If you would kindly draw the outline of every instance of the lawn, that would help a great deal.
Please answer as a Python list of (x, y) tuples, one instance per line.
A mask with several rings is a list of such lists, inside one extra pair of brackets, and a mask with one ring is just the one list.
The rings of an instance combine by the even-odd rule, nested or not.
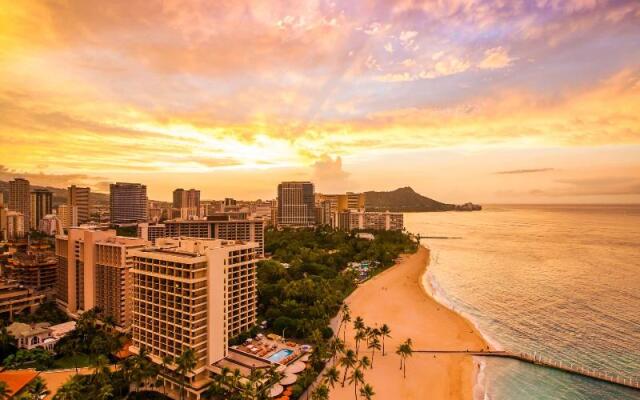
[(79, 354), (74, 356), (68, 356), (57, 359), (55, 359), (53, 365), (51, 369), (67, 369), (76, 368), (89, 367), (94, 365), (94, 361), (89, 355), (83, 354)]

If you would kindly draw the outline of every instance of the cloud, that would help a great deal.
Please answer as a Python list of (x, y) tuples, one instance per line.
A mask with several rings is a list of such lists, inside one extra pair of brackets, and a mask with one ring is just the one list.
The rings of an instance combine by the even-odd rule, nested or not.
[(32, 185), (57, 187), (62, 188), (75, 184), (95, 186), (99, 180), (108, 179), (100, 176), (92, 176), (84, 174), (58, 174), (41, 171), (36, 173), (32, 172), (17, 171), (9, 168), (3, 165), (0, 165), (0, 180), (5, 181), (12, 180), (19, 177), (29, 180)]
[(477, 65), (481, 69), (497, 69), (504, 68), (511, 65), (514, 59), (510, 57), (506, 49), (500, 47), (496, 47), (491, 49), (486, 50), (484, 54), (484, 59)]
[(536, 169), (524, 169), (508, 170), (495, 172), (495, 174), (522, 174), (535, 173), (553, 171), (556, 169), (554, 168), (540, 168)]
[(349, 173), (343, 170), (342, 160), (339, 156), (334, 159), (328, 156), (324, 156), (313, 164), (312, 179), (322, 191), (339, 191), (344, 190), (353, 185), (349, 181)]

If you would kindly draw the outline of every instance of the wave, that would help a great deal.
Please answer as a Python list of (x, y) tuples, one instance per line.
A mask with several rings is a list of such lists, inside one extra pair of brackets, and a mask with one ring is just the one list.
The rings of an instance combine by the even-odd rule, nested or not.
[[(472, 315), (465, 311), (463, 307), (457, 304), (448, 297), (446, 292), (439, 283), (434, 274), (432, 268), (428, 268), (422, 278), (423, 282), (423, 287), (430, 296), (445, 307), (460, 315), (468, 321), (490, 346), (493, 350), (503, 350), (502, 346), (488, 334), (481, 329), (478, 321)], [(485, 373), (486, 363), (484, 359), (480, 357), (474, 357), (474, 361), (479, 358), (479, 370), (477, 371), (473, 390), (473, 398), (476, 400), (491, 400), (486, 389), (486, 375)], [(432, 266), (439, 261), (433, 259), (434, 251), (430, 251), (430, 265)]]

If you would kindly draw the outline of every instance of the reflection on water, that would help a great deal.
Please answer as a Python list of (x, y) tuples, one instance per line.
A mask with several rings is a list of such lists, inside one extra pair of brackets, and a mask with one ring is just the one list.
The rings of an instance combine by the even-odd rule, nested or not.
[[(480, 213), (423, 213), (405, 214), (405, 224), (408, 230), (426, 236), (460, 237), (457, 239), (427, 239), (423, 241), (432, 249), (432, 266), (428, 277), (437, 297), (473, 320), (490, 340), (509, 350), (535, 352), (566, 362), (570, 362), (612, 373), (640, 377), (640, 206), (490, 206)], [(640, 399), (640, 391), (629, 390), (560, 372), (512, 361), (486, 360), (485, 383), (487, 398), (496, 399)]]

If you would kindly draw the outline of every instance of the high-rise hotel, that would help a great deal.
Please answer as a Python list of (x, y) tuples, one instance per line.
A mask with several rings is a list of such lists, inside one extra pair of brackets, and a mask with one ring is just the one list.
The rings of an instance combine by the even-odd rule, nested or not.
[(68, 187), (68, 205), (70, 210), (76, 209), (77, 215), (77, 220), (76, 224), (84, 224), (90, 220), (90, 197), (91, 195), (89, 187), (78, 187), (74, 185)]
[(67, 235), (57, 235), (55, 249), (58, 262), (57, 299), (58, 304), (70, 313), (75, 315), (98, 306), (105, 317), (110, 316), (121, 330), (129, 330), (131, 319), (132, 276), (130, 272), (132, 265), (132, 250), (139, 249), (149, 244), (147, 241), (137, 238), (122, 237), (116, 236), (115, 230), (97, 230), (86, 228), (70, 228)]
[(111, 222), (114, 224), (121, 224), (142, 222), (146, 222), (148, 217), (147, 200), (147, 189), (145, 185), (134, 183), (126, 183), (118, 182), (110, 185), (110, 206)]
[(278, 226), (301, 227), (313, 226), (315, 223), (315, 203), (314, 184), (310, 182), (282, 182), (278, 187), (278, 195), (277, 222)]
[(31, 230), (37, 230), (42, 219), (47, 215), (52, 214), (53, 194), (51, 191), (44, 189), (34, 189), (30, 194), (30, 220), (29, 225)]
[[(227, 357), (228, 339), (250, 329), (256, 322), (257, 299), (256, 264), (260, 257), (257, 244), (236, 241), (184, 238), (159, 238), (155, 247), (132, 251), (133, 259), (133, 297), (132, 352), (137, 352), (144, 347), (154, 362), (162, 366), (164, 357), (178, 358), (186, 349), (192, 349), (196, 357), (196, 368), (187, 378), (187, 399), (198, 399), (210, 381), (209, 377), (215, 370), (213, 364)], [(178, 392), (180, 380), (168, 370), (161, 375), (170, 391)]]
[(21, 213), (24, 218), (25, 230), (28, 230), (31, 222), (30, 213), (30, 183), (27, 179), (17, 178), (9, 182), (9, 192), (8, 209), (17, 212)]

